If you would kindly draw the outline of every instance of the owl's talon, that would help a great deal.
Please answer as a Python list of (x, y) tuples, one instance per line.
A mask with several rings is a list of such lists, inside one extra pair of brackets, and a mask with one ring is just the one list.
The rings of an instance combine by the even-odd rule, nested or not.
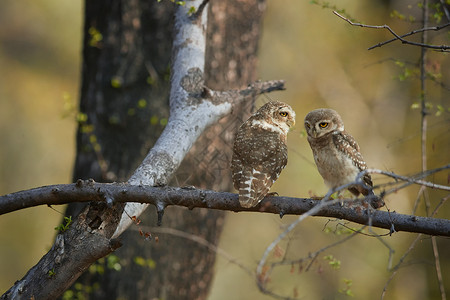
[(271, 197), (278, 196), (280, 195), (276, 192), (270, 192), (266, 194), (266, 197)]
[(188, 185), (181, 187), (181, 189), (188, 190), (194, 190), (197, 188), (195, 186), (191, 185)]

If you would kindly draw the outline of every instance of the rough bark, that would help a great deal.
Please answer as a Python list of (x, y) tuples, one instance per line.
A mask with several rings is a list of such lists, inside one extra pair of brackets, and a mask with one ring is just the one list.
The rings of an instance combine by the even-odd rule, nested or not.
[[(171, 46), (171, 35), (174, 6), (164, 2), (159, 4), (154, 1), (129, 1), (113, 0), (111, 1), (86, 1), (83, 48), (82, 81), (80, 103), (80, 112), (87, 116), (86, 121), (80, 122), (77, 134), (77, 153), (73, 176), (74, 180), (91, 178), (100, 182), (126, 181), (139, 164), (161, 133), (169, 114), (169, 73)], [(80, 207), (70, 206), (65, 214), (75, 216), (80, 211)], [(96, 31), (102, 36), (102, 40), (96, 42)], [(95, 149), (97, 143), (101, 148)]]
[[(183, 210), (183, 215), (195, 215), (202, 212), (193, 208), (206, 208), (210, 210), (243, 211), (251, 211), (277, 214), (281, 216), (288, 215), (301, 215), (309, 211), (318, 205), (321, 201), (305, 198), (277, 197), (267, 197), (257, 206), (250, 208), (242, 208), (239, 203), (237, 194), (196, 189), (191, 187), (180, 188), (170, 187), (135, 186), (127, 184), (105, 184), (79, 180), (76, 184), (59, 185), (43, 187), (11, 194), (0, 197), (0, 215), (21, 209), (39, 205), (48, 205), (63, 204), (74, 201), (97, 201), (106, 205), (110, 201), (123, 203), (128, 201), (151, 204), (155, 207), (164, 202), (164, 207), (181, 206), (189, 209), (189, 211)], [(423, 217), (370, 209), (366, 202), (361, 202), (348, 199), (344, 206), (330, 203), (312, 215), (346, 220), (365, 225), (388, 229), (393, 233), (399, 231), (411, 232), (442, 236), (450, 236), (450, 220), (428, 217)], [(167, 224), (165, 216), (163, 220), (165, 227), (172, 227)], [(173, 222), (170, 217), (167, 222)], [(145, 252), (136, 255), (143, 256)], [(174, 210), (170, 209), (170, 216)], [(181, 251), (187, 251), (183, 247)]]

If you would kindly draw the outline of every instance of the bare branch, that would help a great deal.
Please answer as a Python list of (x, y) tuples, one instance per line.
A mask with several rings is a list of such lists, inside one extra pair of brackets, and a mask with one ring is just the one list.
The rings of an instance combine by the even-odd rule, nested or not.
[(173, 228), (165, 227), (155, 227), (143, 226), (143, 229), (147, 230), (153, 233), (159, 233), (166, 234), (179, 237), (190, 240), (203, 246), (216, 253), (220, 255), (229, 262), (236, 265), (244, 271), (249, 275), (253, 277), (255, 274), (252, 270), (230, 254), (221, 248), (216, 245), (197, 235), (188, 233), (188, 232), (178, 230)]
[[(261, 291), (267, 292), (265, 285), (270, 274), (267, 268), (267, 262), (269, 255), (282, 240), (301, 222), (310, 216), (317, 215), (319, 211), (328, 207), (334, 205), (338, 202), (342, 203), (342, 199), (337, 199), (331, 200), (331, 195), (334, 193), (344, 189), (353, 184), (364, 184), (361, 179), (364, 174), (371, 173), (378, 173), (406, 181), (411, 184), (415, 183), (423, 186), (429, 186), (435, 188), (439, 188), (447, 190), (448, 186), (440, 186), (421, 180), (408, 178), (403, 176), (399, 176), (393, 173), (374, 169), (368, 169), (359, 173), (354, 182), (346, 184), (334, 189), (330, 189), (323, 199), (316, 205), (309, 210), (298, 217), (295, 221), (288, 225), (284, 231), (267, 247), (258, 264), (256, 272), (258, 286)], [(369, 225), (369, 230), (371, 230), (372, 226), (379, 227), (373, 223), (375, 214), (381, 211), (373, 211), (369, 209), (364, 212), (367, 213), (367, 223), (359, 223)], [(391, 264), (393, 250), (385, 241), (381, 239), (379, 235), (373, 235), (376, 237), (389, 249), (389, 267)], [(372, 203), (372, 201), (378, 201), (382, 202), (382, 199), (374, 199), (374, 196), (366, 196), (366, 208), (368, 203)], [(389, 222), (392, 226), (390, 229), (390, 233), (397, 231), (394, 222)], [(445, 166), (432, 171), (438, 171), (449, 168), (450, 166)], [(273, 296), (285, 299), (290, 299), (271, 293)], [(387, 213), (390, 219), (393, 215), (391, 216), (389, 210)], [(408, 216), (411, 218), (416, 218), (416, 216)], [(344, 217), (346, 220), (350, 220), (348, 218)]]
[(304, 267), (304, 272), (308, 272), (313, 263), (319, 255), (323, 252), (346, 242), (357, 235), (362, 233), (360, 232), (367, 226), (363, 226), (363, 227), (355, 231), (346, 237), (341, 239), (338, 241), (323, 247), (318, 250), (311, 252), (306, 256), (301, 258), (290, 260), (286, 260), (284, 259), (281, 261), (270, 263), (268, 267), (265, 268), (264, 273), (260, 275), (258, 282), (258, 287), (262, 293), (267, 294), (279, 299), (293, 299), (290, 297), (285, 297), (277, 294), (267, 289), (266, 284), (271, 275), (278, 266), (289, 265), (293, 266), (299, 264), (297, 265), (301, 265), (305, 262), (309, 262), (308, 263), (305, 269)]
[(445, 14), (448, 21), (450, 21), (450, 13), (445, 2), (445, 0), (440, 0), (441, 6)]
[[(438, 31), (446, 27), (450, 26), (450, 23), (449, 23), (439, 26), (428, 27), (415, 30), (400, 36), (402, 38), (409, 36), (426, 31)], [(388, 40), (377, 44), (368, 48), (368, 50), (371, 50), (378, 47), (384, 46), (384, 45), (392, 42), (398, 40), (397, 38), (393, 38), (393, 39)]]
[[(357, 223), (365, 225), (371, 221), (372, 226), (390, 230), (416, 232), (433, 235), (450, 236), (450, 220), (413, 216), (368, 209), (365, 203), (361, 204), (358, 200), (347, 199), (348, 205), (342, 206), (334, 202), (342, 201), (342, 199), (330, 201), (319, 201), (308, 198), (276, 197), (266, 197), (258, 206), (251, 208), (242, 208), (239, 204), (237, 194), (189, 188), (138, 186), (121, 183), (106, 184), (79, 180), (78, 183), (47, 186), (0, 196), (0, 215), (25, 208), (41, 205), (57, 205), (75, 202), (88, 202), (95, 201), (104, 203), (108, 205), (127, 202), (151, 204), (163, 208), (172, 205), (183, 206), (190, 209), (197, 208), (206, 208), (232, 211), (236, 212), (245, 211), (251, 211), (277, 214), (281, 216), (286, 215), (299, 215), (307, 213), (309, 215), (345, 219)], [(113, 203), (107, 201), (112, 199)], [(300, 217), (305, 218), (306, 214)]]
[[(424, 172), (421, 172), (417, 174), (406, 177), (404, 176), (399, 176), (396, 174), (389, 172), (379, 170), (375, 169), (370, 169), (375, 171), (374, 173), (382, 174), (390, 177), (396, 179), (394, 182), (389, 182), (373, 187), (375, 188), (391, 186), (397, 185), (396, 187), (385, 191), (385, 195), (394, 193), (410, 185), (415, 184), (421, 185), (421, 181), (422, 182), (429, 185), (433, 185), (433, 183), (420, 180), (423, 178), (425, 178), (433, 174), (446, 169), (449, 169), (450, 167), (449, 165), (441, 167), (434, 169), (428, 170)], [(407, 182), (403, 184), (399, 185), (400, 181)]]
[(436, 240), (436, 236), (431, 238), (433, 253), (435, 260), (435, 267), (440, 291), (442, 300), (443, 300), (447, 299), (446, 294), (445, 287), (440, 264), (440, 258), (437, 244)]
[(410, 245), (410, 246), (408, 249), (400, 259), (397, 265), (391, 270), (392, 272), (391, 276), (390, 276), (385, 285), (382, 292), (381, 299), (384, 299), (385, 295), (387, 291), (388, 286), (397, 273), (398, 270), (401, 265), (405, 259), (414, 248), (416, 244), (420, 239), (422, 236), (422, 234), (419, 234)]
[[(387, 25), (367, 25), (359, 23), (352, 22), (352, 21), (335, 11), (333, 11), (333, 13), (350, 24), (354, 26), (357, 26), (365, 28), (380, 29), (387, 29), (391, 34), (395, 36), (395, 40), (400, 40), (402, 43), (427, 48), (438, 50), (445, 52), (450, 49), (450, 46), (444, 45), (431, 45), (423, 43), (419, 43), (410, 41), (403, 39), (403, 37), (399, 35), (394, 31)], [(371, 49), (370, 47), (369, 50)]]
[[(363, 176), (368, 173), (377, 174), (381, 174), (410, 183), (411, 184), (416, 184), (424, 186), (435, 189), (442, 189), (440, 190), (450, 191), (450, 186), (446, 186), (433, 183), (405, 176), (395, 174), (395, 173), (385, 171), (377, 169), (367, 169), (358, 174), (358, 178), (359, 180)], [(448, 169), (450, 168), (450, 164), (445, 166), (432, 171), (439, 171), (443, 170)]]

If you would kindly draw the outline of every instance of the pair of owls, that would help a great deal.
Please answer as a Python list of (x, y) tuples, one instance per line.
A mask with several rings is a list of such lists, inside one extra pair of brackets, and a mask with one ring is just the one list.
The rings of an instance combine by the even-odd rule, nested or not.
[[(231, 164), (232, 176), (235, 189), (239, 191), (239, 199), (241, 206), (246, 208), (255, 206), (265, 197), (287, 163), (287, 135), (289, 128), (295, 124), (295, 113), (290, 106), (282, 102), (275, 101), (266, 103), (245, 122), (240, 126), (235, 139)], [(311, 147), (316, 165), (328, 188), (335, 188), (355, 181), (357, 174), (367, 168), (366, 164), (360, 152), (360, 148), (354, 138), (345, 131), (343, 121), (337, 112), (331, 109), (316, 109), (307, 114), (304, 121), (308, 141)], [(361, 193), (366, 196), (373, 193), (370, 188), (373, 186), (370, 175), (366, 174), (362, 179), (369, 189), (360, 185), (352, 185), (347, 189), (357, 196)]]

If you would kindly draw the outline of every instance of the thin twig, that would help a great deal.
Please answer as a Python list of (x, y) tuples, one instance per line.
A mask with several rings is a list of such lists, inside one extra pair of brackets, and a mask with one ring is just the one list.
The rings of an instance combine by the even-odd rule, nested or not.
[[(284, 260), (277, 262), (271, 263), (269, 269), (265, 270), (264, 279), (267, 280), (270, 276), (270, 275), (277, 266), (290, 265), (300, 264), (305, 261), (310, 260), (310, 261), (305, 269), (305, 272), (308, 272), (311, 266), (318, 256), (323, 252), (344, 243), (359, 234), (361, 234), (361, 231), (367, 226), (364, 226), (359, 229), (354, 231), (348, 236), (338, 241), (321, 248), (314, 252), (310, 253), (306, 256), (302, 258), (293, 260)], [(271, 295), (273, 297), (280, 299), (292, 299), (292, 298), (279, 295), (265, 288), (265, 281), (262, 281), (258, 278), (257, 280), (259, 289), (265, 294)], [(339, 225), (343, 226), (342, 224)]]
[[(450, 165), (446, 165), (448, 166), (441, 167), (416, 174), (408, 176), (412, 179), (412, 181), (408, 181), (404, 184), (402, 184), (392, 189), (388, 190), (385, 191), (385, 195), (392, 194), (413, 184), (420, 184), (417, 180), (427, 177), (433, 174), (441, 171), (450, 168)], [(373, 188), (387, 187), (389, 186), (398, 185), (400, 182), (396, 179), (401, 179), (400, 178), (396, 178), (398, 174), (392, 173), (388, 174), (384, 174), (397, 180), (393, 181), (395, 182), (388, 182), (383, 184), (377, 185)], [(414, 180), (416, 180), (417, 181), (415, 183)], [(414, 211), (413, 209), (413, 215), (414, 213), (415, 209)], [(405, 180), (401, 180), (402, 182)]]
[[(427, 56), (427, 49), (423, 46), (421, 50), (420, 71), (421, 75), (420, 77), (421, 81), (421, 129), (422, 137), (421, 141), (422, 155), (422, 172), (427, 171), (427, 123), (428, 119), (427, 117), (428, 113), (426, 107), (426, 100), (427, 90), (426, 83), (427, 73), (425, 68)], [(442, 300), (446, 300), (446, 296), (440, 264), (439, 253), (437, 245), (436, 238), (432, 236), (431, 240), (434, 258), (435, 258), (435, 265), (436, 273), (440, 289)], [(428, 24), (428, 0), (424, 0), (423, 10), (423, 27), (425, 28)], [(430, 203), (426, 188), (422, 186), (421, 190), (425, 203), (427, 216), (429, 215)], [(428, 40), (428, 32), (424, 31), (422, 34), (422, 43), (426, 44)]]
[(437, 213), (440, 208), (450, 197), (450, 195), (447, 195), (447, 196), (441, 199), (441, 200), (436, 206), (431, 215), (432, 218)]
[(201, 14), (202, 14), (204, 9), (209, 2), (209, 0), (203, 0), (201, 4), (199, 6), (197, 10), (197, 11), (190, 17), (195, 20), (199, 18), (200, 18)]
[[(426, 31), (437, 31), (449, 26), (450, 26), (450, 23), (449, 23), (439, 26), (430, 27), (418, 29), (405, 34), (399, 36), (402, 38), (419, 33)], [(396, 38), (392, 38), (392, 39), (382, 42), (368, 48), (368, 50), (371, 50), (375, 48), (383, 46), (394, 41), (399, 40)]]
[(400, 36), (387, 25), (367, 25), (359, 23), (352, 22), (352, 21), (335, 11), (333, 11), (333, 13), (347, 22), (352, 25), (366, 28), (379, 29), (387, 29), (391, 34), (395, 36), (395, 38), (401, 41), (402, 43), (417, 46), (433, 49), (442, 51), (446, 51), (450, 49), (450, 46), (444, 45), (431, 45), (409, 41), (404, 39)]
[(389, 270), (392, 266), (392, 263), (395, 252), (395, 250), (380, 236), (375, 234), (373, 231), (371, 226), (369, 226), (369, 232), (371, 232), (383, 246), (387, 248), (389, 253), (388, 260), (388, 268)]
[(437, 276), (438, 281), (441, 295), (442, 300), (446, 300), (447, 299), (446, 296), (445, 287), (443, 281), (442, 273), (440, 263), (439, 253), (436, 240), (436, 237), (432, 236), (431, 239), (433, 251), (433, 254), (435, 258), (435, 265)]
[[(427, 142), (427, 116), (428, 114), (426, 106), (426, 95), (427, 91), (426, 86), (426, 78), (427, 74), (425, 68), (427, 56), (427, 51), (426, 47), (421, 49), (420, 66), (420, 73), (421, 91), (420, 95), (421, 101), (421, 142), (422, 164), (422, 172), (425, 172), (427, 169), (427, 154), (426, 150)], [(428, 0), (424, 0), (422, 11), (423, 13), (423, 26), (425, 27), (428, 23)], [(428, 39), (428, 34), (425, 30), (422, 34), (422, 38), (421, 40), (423, 44), (427, 43)]]
[(414, 248), (416, 244), (419, 240), (421, 238), (422, 234), (418, 234), (418, 235), (414, 241), (413, 241), (408, 249), (400, 259), (398, 263), (391, 271), (393, 272), (387, 281), (384, 287), (381, 295), (381, 299), (384, 299), (385, 293), (386, 295), (387, 288), (390, 283), (395, 276), (397, 272), (404, 260)]
[[(414, 184), (420, 185), (435, 189), (439, 189), (447, 191), (450, 191), (450, 186), (436, 184), (431, 182), (426, 181), (412, 178), (385, 171), (377, 169), (366, 169), (358, 174), (357, 179), (363, 178), (362, 177), (366, 174), (370, 173), (373, 174), (380, 174), (404, 181)], [(448, 169), (450, 168), (450, 164), (445, 166), (438, 168), (440, 170), (438, 171)]]
[[(361, 228), (357, 230), (351, 229), (352, 233), (346, 237), (334, 243), (328, 245), (314, 252), (309, 253), (309, 255), (305, 257), (293, 260), (286, 261), (286, 260), (278, 262), (275, 262), (271, 264), (271, 269), (279, 265), (297, 264), (301, 263), (306, 260), (311, 259), (315, 260), (314, 259), (321, 253), (329, 249), (339, 245), (347, 241), (355, 236), (360, 234), (364, 234), (365, 235), (362, 231), (363, 229), (367, 227), (368, 226), (362, 226)], [(309, 264), (305, 271), (309, 271), (310, 264)], [(349, 228), (341, 224), (341, 226), (346, 227), (344, 228), (350, 229)]]
[(166, 227), (158, 227), (140, 226), (147, 231), (155, 233), (161, 233), (179, 237), (190, 240), (196, 243), (206, 247), (211, 251), (220, 255), (229, 262), (236, 265), (243, 270), (252, 277), (256, 274), (242, 263), (237, 260), (237, 259), (227, 252), (221, 248), (201, 237), (200, 236), (183, 231), (172, 228)]
[(445, 14), (448, 21), (450, 21), (450, 13), (445, 2), (445, 0), (440, 0), (441, 6)]
[[(384, 287), (382, 292), (381, 299), (384, 299), (385, 293), (386, 295), (387, 288), (390, 283), (395, 276), (398, 270), (403, 263), (406, 257), (414, 248), (418, 240), (421, 238), (422, 234), (418, 234), (418, 235), (415, 240), (411, 243), (409, 248), (399, 260), (399, 262), (389, 271), (393, 272), (387, 281)], [(435, 210), (431, 213), (430, 217), (432, 217), (436, 215), (440, 207), (444, 204), (446, 200), (450, 198), (450, 195), (441, 200), (439, 204), (436, 206)]]
[[(293, 222), (279, 235), (277, 237), (266, 249), (263, 255), (260, 260), (256, 270), (256, 273), (258, 277), (258, 282), (262, 283), (266, 282), (267, 278), (267, 274), (264, 274), (263, 270), (269, 255), (279, 242), (285, 237), (302, 221), (308, 217), (316, 213), (325, 206), (330, 205), (334, 202), (337, 203), (337, 199), (329, 202), (322, 201), (317, 205), (311, 209), (307, 212), (301, 215)], [(332, 194), (329, 193), (323, 198), (328, 200)]]

